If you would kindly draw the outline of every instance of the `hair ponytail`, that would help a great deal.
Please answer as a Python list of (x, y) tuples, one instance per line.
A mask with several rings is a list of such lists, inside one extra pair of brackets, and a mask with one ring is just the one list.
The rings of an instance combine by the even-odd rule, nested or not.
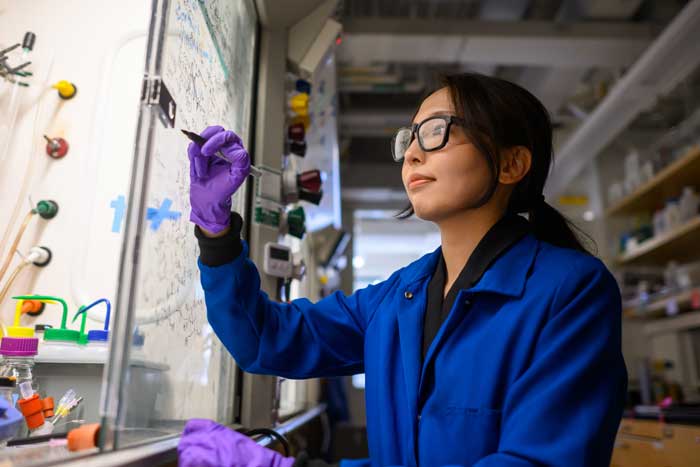
[[(541, 197), (541, 201), (533, 206), (529, 211), (528, 215), (533, 233), (538, 239), (560, 247), (568, 248), (587, 253), (595, 254), (595, 246), (591, 238), (571, 222), (552, 206), (545, 202), (544, 197)], [(586, 244), (590, 246), (590, 250), (581, 240), (581, 236), (586, 239)]]

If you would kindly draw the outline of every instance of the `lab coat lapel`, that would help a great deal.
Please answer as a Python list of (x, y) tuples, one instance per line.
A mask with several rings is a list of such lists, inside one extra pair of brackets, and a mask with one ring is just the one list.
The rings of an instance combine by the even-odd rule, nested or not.
[(441, 254), (441, 247), (425, 256), (411, 267), (405, 269), (402, 274), (402, 278), (397, 291), (397, 316), (401, 356), (410, 418), (415, 423), (417, 416), (418, 393), (421, 364), (423, 322), (427, 300), (427, 287)]
[(415, 420), (417, 413), (418, 390), (421, 367), (421, 349), (423, 322), (427, 298), (427, 291), (428, 277), (424, 280), (404, 287), (400, 294), (400, 302), (397, 313), (402, 362), (404, 372), (405, 384), (411, 419)]

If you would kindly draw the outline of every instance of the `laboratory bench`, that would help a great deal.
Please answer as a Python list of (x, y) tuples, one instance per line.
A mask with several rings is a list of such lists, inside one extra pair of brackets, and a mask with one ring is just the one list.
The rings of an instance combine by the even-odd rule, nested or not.
[[(160, 438), (155, 430), (140, 429), (121, 434), (123, 441), (128, 447), (101, 454), (97, 448), (76, 453), (71, 453), (63, 446), (49, 446), (48, 443), (43, 443), (14, 448), (7, 448), (0, 453), (0, 466), (5, 467), (19, 466), (26, 467), (38, 467), (59, 465), (63, 467), (161, 467), (177, 466), (177, 448), (180, 438), (179, 434), (160, 432)], [(289, 438), (293, 435), (303, 433), (306, 439), (312, 439), (317, 435), (318, 427), (322, 425), (320, 419), (326, 408), (325, 404), (320, 404), (293, 417), (273, 428), (278, 433)], [(264, 446), (276, 448), (274, 440), (266, 435), (255, 439), (258, 443)], [(233, 429), (242, 428), (234, 425)], [(312, 454), (312, 449), (306, 448)], [(128, 439), (123, 438), (126, 433)]]
[(630, 418), (623, 418), (618, 431), (610, 467), (695, 467), (700, 466), (700, 424), (689, 424), (673, 423), (657, 420)]

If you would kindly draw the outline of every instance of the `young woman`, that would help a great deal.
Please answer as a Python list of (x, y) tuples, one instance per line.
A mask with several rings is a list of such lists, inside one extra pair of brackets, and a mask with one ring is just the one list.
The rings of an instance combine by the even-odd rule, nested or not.
[[(402, 178), (411, 205), (403, 215), (416, 215), (439, 226), (442, 247), (394, 273), (385, 281), (347, 295), (338, 292), (314, 304), (303, 298), (288, 304), (272, 302), (260, 288), (259, 275), (240, 236), (241, 218), (230, 214), (230, 197), (248, 174), (249, 160), (236, 135), (219, 127), (209, 128), (201, 135), (209, 140), (201, 149), (191, 144), (192, 216), (201, 247), (200, 268), (210, 324), (243, 370), (296, 379), (366, 373), (367, 429), (371, 466), (608, 466), (625, 396), (627, 379), (621, 348), (621, 302), (616, 281), (598, 259), (587, 253), (564, 218), (544, 200), (543, 190), (552, 162), (552, 127), (547, 111), (531, 93), (508, 81), (476, 74), (446, 76), (442, 87), (423, 100), (409, 127), (398, 130), (392, 146), (394, 159), (402, 162)], [(211, 437), (209, 427), (190, 426), (180, 453), (187, 457), (188, 446)], [(232, 158), (231, 166), (211, 156), (219, 149)], [(268, 454), (273, 465), (290, 465), (295, 461)], [(231, 465), (250, 465), (232, 458), (250, 452), (230, 452)]]

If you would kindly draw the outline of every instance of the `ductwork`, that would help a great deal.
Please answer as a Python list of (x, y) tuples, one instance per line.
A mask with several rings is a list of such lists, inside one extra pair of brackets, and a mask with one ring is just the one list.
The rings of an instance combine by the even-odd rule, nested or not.
[(566, 141), (559, 150), (555, 171), (551, 176), (547, 191), (549, 195), (558, 195), (565, 191), (570, 182), (641, 112), (653, 106), (657, 98), (670, 92), (695, 69), (700, 65), (700, 53), (698, 49), (698, 24), (700, 24), (700, 0), (692, 0), (676, 16), (658, 38), (615, 85), (607, 96), (573, 134)]

